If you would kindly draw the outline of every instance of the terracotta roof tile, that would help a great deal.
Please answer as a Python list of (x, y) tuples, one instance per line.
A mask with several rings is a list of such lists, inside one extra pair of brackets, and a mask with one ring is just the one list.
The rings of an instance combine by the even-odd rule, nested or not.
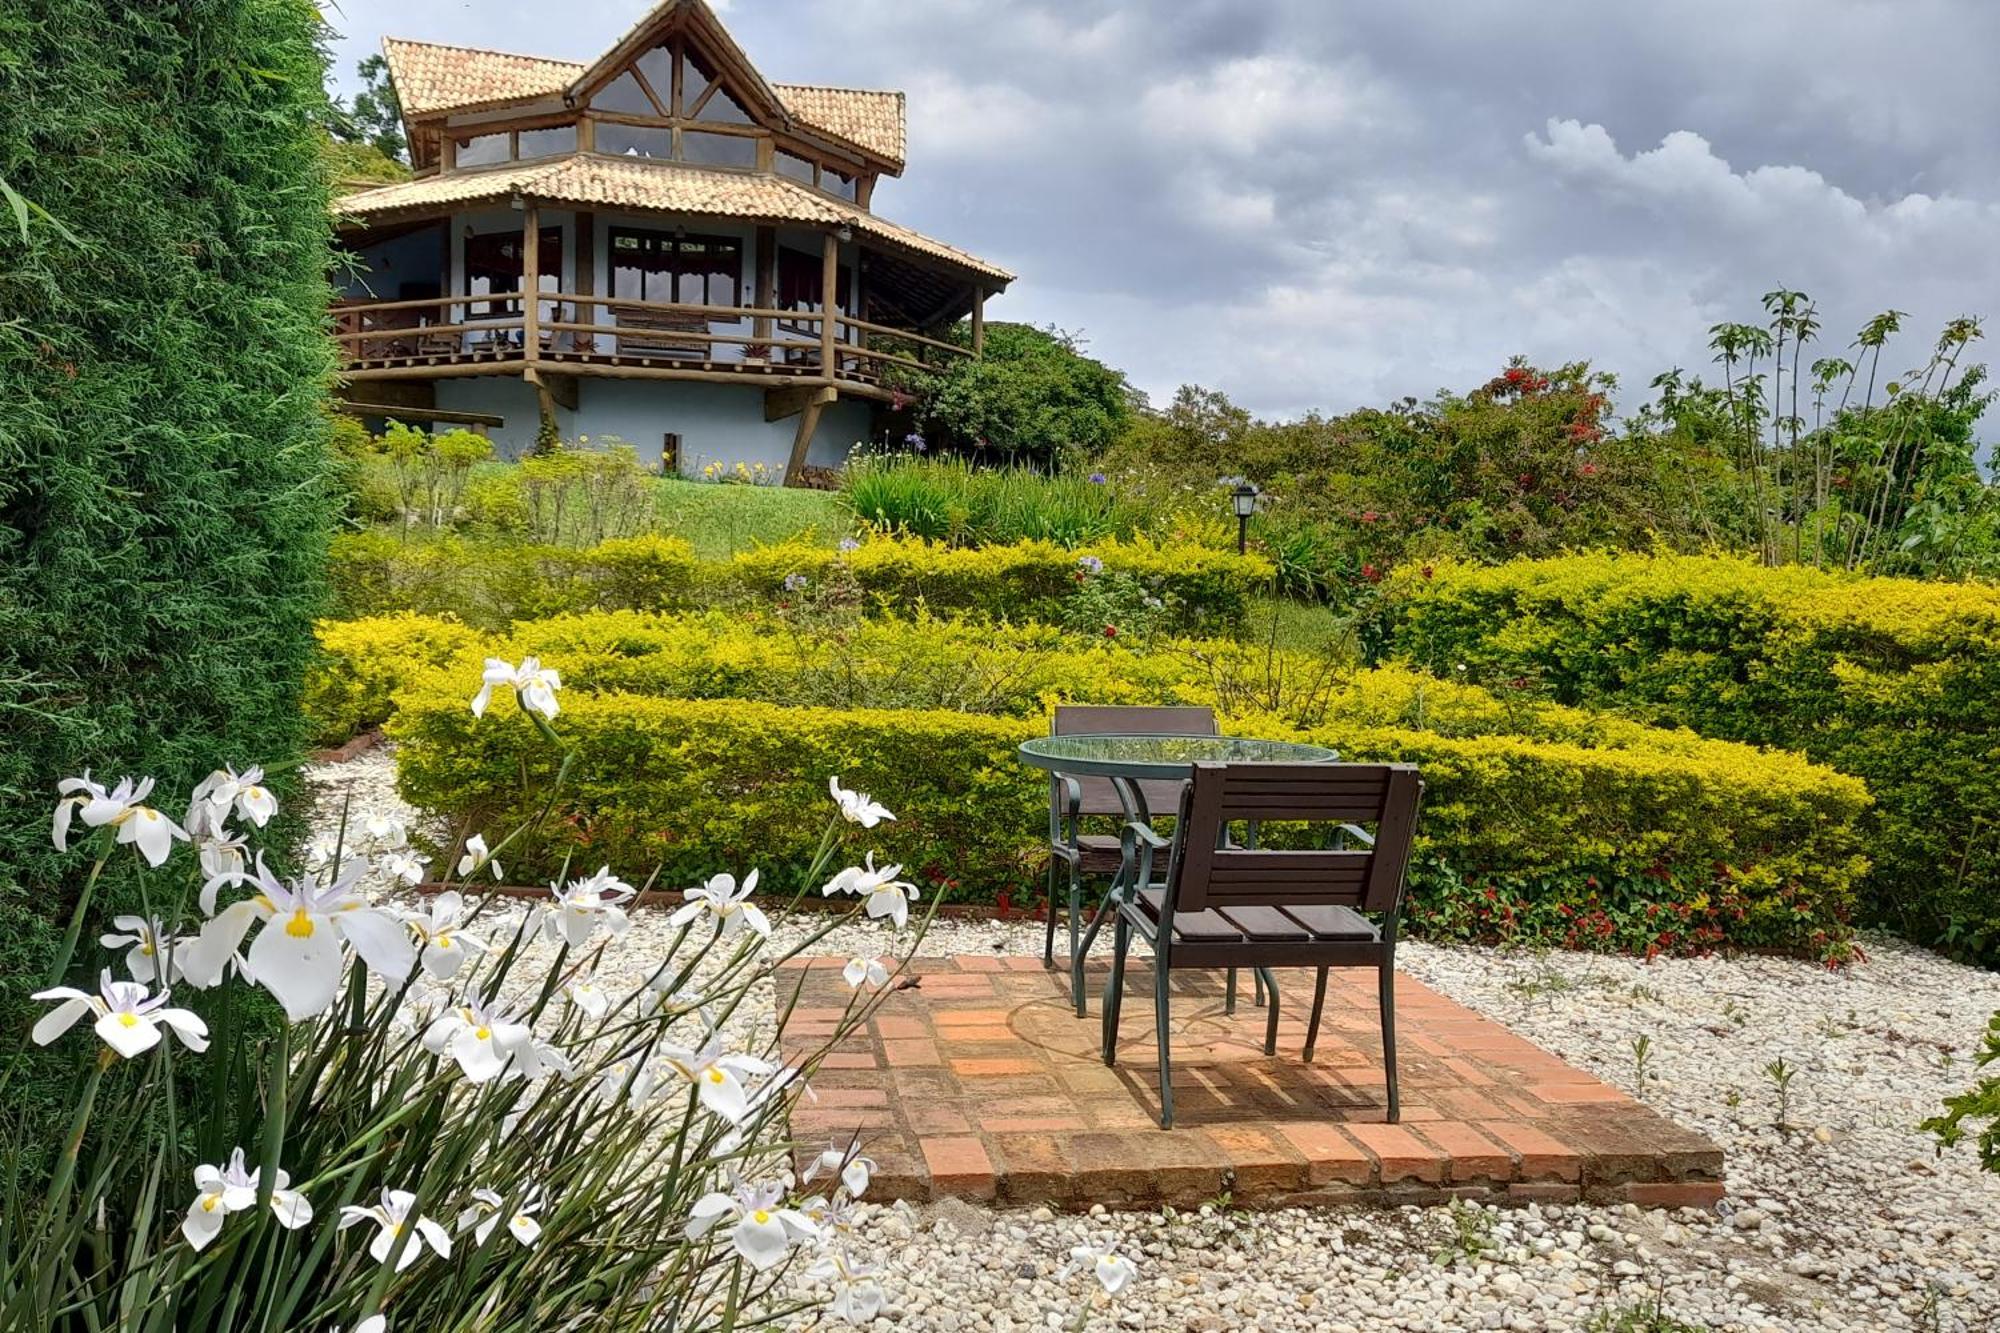
[(405, 211), (519, 195), (559, 205), (634, 209), (821, 226), (846, 224), (877, 240), (1003, 283), (1013, 280), (1012, 272), (963, 251), (851, 205), (842, 204), (787, 178), (766, 174), (708, 170), (668, 162), (578, 154), (555, 162), (447, 174), (389, 185), (346, 196), (337, 206), (341, 214), (368, 221)]
[(582, 64), (495, 51), (385, 38), (382, 46), (404, 114), (419, 117), (461, 107), (556, 96), (583, 70)]
[(785, 84), (772, 85), (797, 121), (894, 163), (900, 169), (906, 159), (906, 116), (904, 95), (900, 92)]

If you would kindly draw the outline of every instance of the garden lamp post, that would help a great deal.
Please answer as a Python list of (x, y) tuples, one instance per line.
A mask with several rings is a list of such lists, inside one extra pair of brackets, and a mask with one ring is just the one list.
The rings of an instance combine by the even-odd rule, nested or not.
[(1239, 554), (1247, 553), (1247, 530), (1249, 521), (1254, 512), (1260, 491), (1252, 484), (1245, 480), (1236, 486), (1232, 493), (1233, 508), (1239, 522), (1238, 545)]

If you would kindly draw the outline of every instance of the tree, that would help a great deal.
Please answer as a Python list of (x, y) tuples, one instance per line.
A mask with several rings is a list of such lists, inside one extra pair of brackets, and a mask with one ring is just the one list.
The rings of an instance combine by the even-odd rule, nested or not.
[[(164, 797), (224, 764), (268, 766), (283, 799), (304, 740), (298, 700), (323, 592), (331, 504), (327, 480), (329, 189), (319, 145), (327, 116), (321, 22), (310, 0), (220, 0), (142, 7), (106, 0), (16, 0), (0, 8), (0, 100), (34, 114), (0, 117), (0, 180), (32, 206), (24, 228), (0, 227), (0, 613), (0, 974), (11, 980), (0, 1007), (10, 1055), (33, 1020), (25, 995), (48, 981), (81, 889), (49, 845), (57, 782), (92, 765), (99, 780), (154, 775)], [(44, 1118), (69, 1107), (66, 1058), (52, 1051), (20, 1058), (5, 1094), (27, 1144), (48, 1143)], [(94, 889), (82, 936), (94, 940), (103, 910), (139, 910), (130, 857)]]
[[(1083, 354), (1078, 338), (1055, 329), (1008, 323), (987, 325), (982, 358), (959, 358), (947, 371), (918, 386), (917, 422), (928, 443), (935, 447), (1001, 455), (1011, 462), (1058, 467), (1098, 456), (1122, 434), (1132, 415), (1130, 391), (1123, 374)], [(957, 339), (966, 343), (970, 338), (961, 328)]]
[(397, 162), (406, 162), (406, 144), (402, 129), (402, 113), (385, 58), (376, 53), (358, 62), (356, 69), (364, 84), (363, 90), (356, 94), (350, 107), (335, 102), (337, 114), (333, 124), (333, 136), (341, 142), (368, 144), (385, 157)]

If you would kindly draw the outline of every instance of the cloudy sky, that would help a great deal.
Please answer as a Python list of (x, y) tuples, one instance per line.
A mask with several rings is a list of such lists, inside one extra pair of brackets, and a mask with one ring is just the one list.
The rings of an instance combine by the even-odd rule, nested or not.
[[(1586, 358), (1622, 377), (1621, 406), (1637, 406), (1652, 375), (1673, 364), (1706, 370), (1708, 325), (1759, 316), (1758, 296), (1781, 284), (1810, 292), (1826, 325), (1822, 354), (1838, 354), (1866, 316), (1892, 306), (1911, 313), (1891, 360), (1914, 365), (1946, 317), (2000, 312), (2000, 86), (1989, 74), (2000, 40), (2000, 6), (1985, 0), (1682, 0), (1646, 5), (1586, 0), (1006, 0), (734, 0), (720, 9), (739, 42), (770, 79), (906, 89), (909, 99), (910, 169), (876, 190), (876, 211), (1004, 264), (1022, 276), (991, 314), (1070, 329), (1160, 402), (1186, 381), (1219, 388), (1266, 416), (1346, 408), (1481, 383), (1517, 352), (1544, 364)], [(356, 60), (389, 34), (589, 60), (649, 8), (645, 0), (339, 0), (337, 63), (346, 89)]]

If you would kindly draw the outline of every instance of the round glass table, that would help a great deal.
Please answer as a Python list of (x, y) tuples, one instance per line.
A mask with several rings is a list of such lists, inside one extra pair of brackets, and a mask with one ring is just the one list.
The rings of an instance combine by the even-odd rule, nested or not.
[[(1332, 763), (1340, 758), (1334, 750), (1311, 744), (1214, 735), (1094, 733), (1068, 733), (1034, 738), (1019, 744), (1018, 755), (1025, 764), (1050, 772), (1052, 785), (1051, 837), (1062, 828), (1058, 791), (1066, 778), (1074, 795), (1076, 778), (1107, 778), (1124, 812), (1124, 823), (1152, 826), (1146, 785), (1188, 780), (1199, 763)], [(1082, 935), (1076, 931), (1074, 887), (1072, 891), (1071, 950), (1072, 990), (1080, 1017), (1084, 1013), (1083, 962), (1104, 921), (1112, 914), (1122, 894), (1135, 894), (1141, 886), (1141, 861), (1151, 862), (1150, 849), (1142, 857), (1137, 840), (1128, 828), (1120, 837), (1120, 867)], [(1052, 866), (1050, 942), (1053, 947), (1055, 909)]]

